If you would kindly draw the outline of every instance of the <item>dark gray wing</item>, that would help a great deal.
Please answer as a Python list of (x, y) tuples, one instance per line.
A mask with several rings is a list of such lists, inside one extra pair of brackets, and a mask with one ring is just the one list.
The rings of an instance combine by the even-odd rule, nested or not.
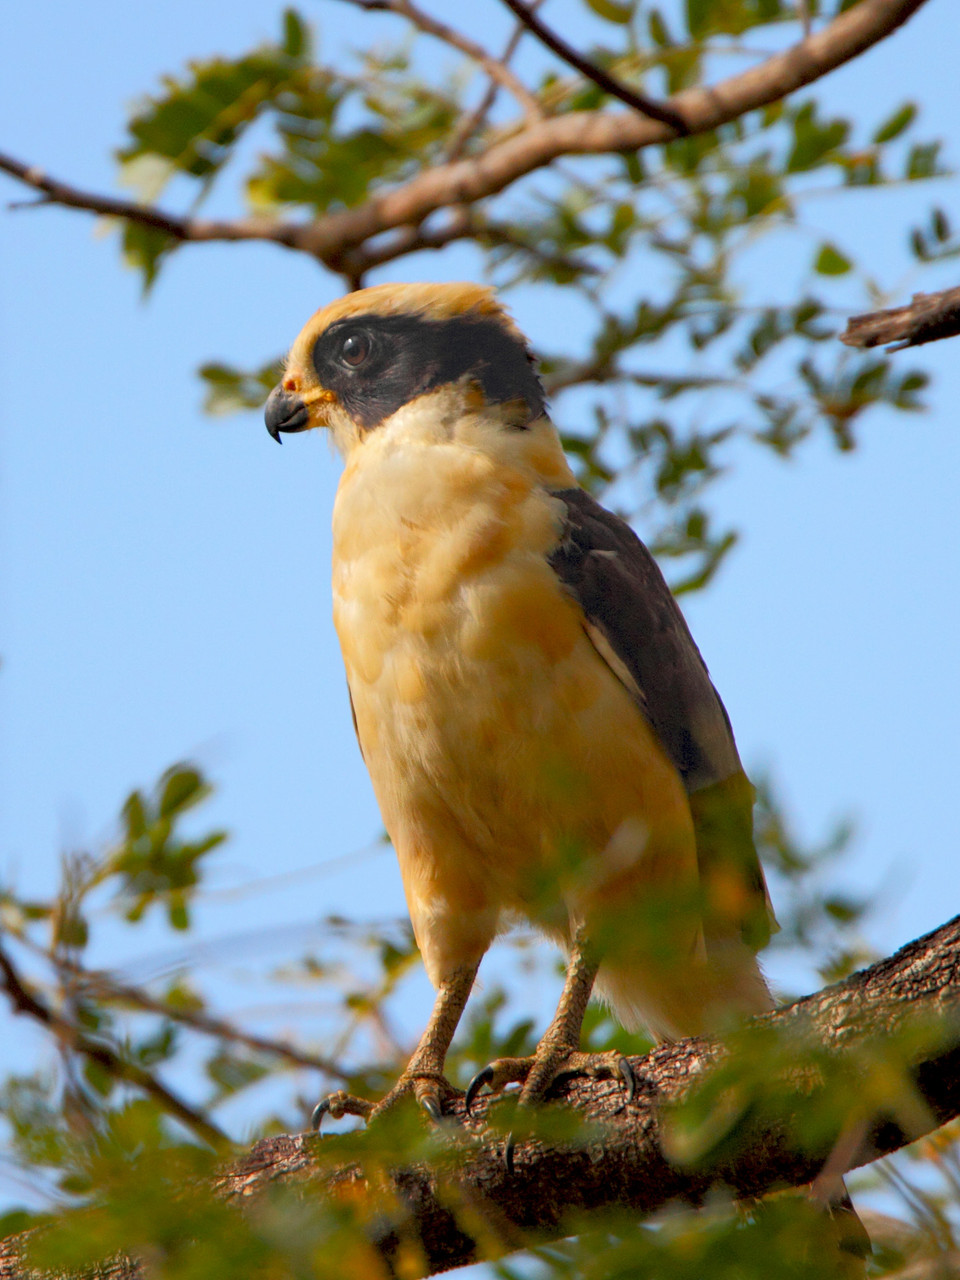
[(753, 840), (753, 789), (742, 769), (729, 719), (681, 612), (653, 557), (630, 527), (579, 488), (551, 492), (567, 509), (562, 539), (548, 558), (552, 568), (583, 611), (587, 632), (601, 656), (630, 691), (685, 783), (695, 824), (700, 872), (707, 897), (723, 904), (722, 915), (708, 931), (720, 936), (735, 925), (752, 946), (758, 947), (767, 941), (773, 921), (762, 871)]

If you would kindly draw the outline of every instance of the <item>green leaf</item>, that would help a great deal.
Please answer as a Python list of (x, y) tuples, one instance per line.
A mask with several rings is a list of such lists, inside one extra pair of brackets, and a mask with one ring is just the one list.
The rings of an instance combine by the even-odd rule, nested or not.
[(913, 102), (907, 102), (896, 111), (874, 132), (872, 141), (876, 144), (883, 144), (896, 138), (906, 130), (917, 116), (917, 107)]
[(225, 832), (214, 831), (197, 840), (182, 840), (177, 830), (179, 821), (210, 794), (211, 788), (199, 770), (190, 765), (177, 765), (165, 772), (150, 798), (134, 791), (124, 806), (124, 836), (105, 861), (98, 875), (98, 882), (114, 876), (119, 881), (114, 900), (128, 922), (136, 923), (154, 903), (165, 907), (170, 925), (178, 930), (188, 928), (190, 898), (200, 879), (202, 859), (226, 840)]
[(819, 274), (827, 276), (836, 276), (845, 274), (851, 270), (852, 262), (832, 244), (824, 243), (821, 247), (814, 263), (814, 270)]
[(180, 78), (166, 77), (162, 92), (145, 100), (127, 123), (131, 141), (117, 153), (122, 165), (135, 173), (145, 157), (161, 157), (167, 164), (167, 177), (178, 171), (208, 185), (227, 161), (237, 141), (266, 108), (277, 103), (286, 93), (295, 92), (310, 73), (306, 61), (310, 41), (305, 26), (293, 10), (285, 11), (283, 41), (279, 44), (265, 44), (237, 59), (217, 57), (189, 64), (188, 73)]
[(656, 45), (662, 48), (673, 46), (674, 42), (661, 12), (657, 9), (652, 9), (648, 18), (648, 28), (651, 40)]
[(310, 36), (309, 29), (295, 9), (287, 8), (283, 15), (283, 40), (282, 45), (284, 53), (291, 59), (298, 60), (308, 55), (310, 51)]
[(621, 25), (626, 25), (632, 20), (636, 7), (636, 3), (618, 3), (614, 0), (586, 0), (587, 7), (600, 17), (609, 22)]
[(208, 1061), (206, 1069), (209, 1077), (218, 1087), (218, 1097), (223, 1098), (261, 1080), (267, 1072), (267, 1068), (259, 1060), (222, 1048), (215, 1056)]
[(23, 1209), (13, 1209), (0, 1214), (0, 1240), (6, 1240), (10, 1237), (26, 1232), (34, 1223), (34, 1215)]
[(204, 408), (209, 414), (224, 415), (238, 411), (259, 408), (264, 404), (270, 391), (281, 378), (284, 361), (279, 357), (252, 371), (243, 371), (221, 363), (213, 362), (203, 365), (199, 370), (199, 375), (207, 385)]
[(209, 787), (195, 768), (176, 767), (167, 772), (162, 780), (163, 787), (159, 807), (160, 817), (172, 817), (181, 813), (195, 804), (209, 794)]
[(919, 144), (912, 147), (908, 155), (905, 173), (905, 177), (909, 180), (921, 180), (940, 175), (947, 171), (940, 168), (938, 161), (939, 153), (942, 144), (938, 141), (928, 144)]
[(57, 915), (54, 921), (54, 940), (56, 945), (67, 947), (77, 950), (83, 949), (89, 941), (89, 926), (83, 915), (73, 905), (68, 905), (67, 909)]
[(817, 105), (808, 101), (793, 113), (794, 141), (787, 160), (787, 171), (792, 173), (808, 171), (834, 159), (837, 149), (843, 145), (849, 135), (850, 129), (849, 122), (839, 119), (826, 122), (817, 119)]
[(691, 37), (698, 41), (712, 35), (738, 35), (753, 27), (779, 21), (788, 16), (791, 11), (779, 0), (686, 0), (686, 16)]
[(123, 257), (127, 264), (142, 273), (144, 294), (148, 293), (157, 279), (162, 261), (177, 248), (180, 242), (166, 233), (155, 228), (128, 221), (124, 223), (122, 242)]
[(144, 800), (142, 794), (138, 791), (134, 791), (130, 795), (124, 805), (122, 812), (128, 840), (135, 840), (142, 836), (146, 830), (147, 821)]

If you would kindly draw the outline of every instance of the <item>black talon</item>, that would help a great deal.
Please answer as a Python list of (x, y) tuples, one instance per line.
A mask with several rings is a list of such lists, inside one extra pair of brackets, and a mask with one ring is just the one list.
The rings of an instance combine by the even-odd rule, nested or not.
[(514, 1136), (511, 1131), (506, 1137), (503, 1156), (507, 1174), (514, 1175), (514, 1164), (515, 1142)]
[(311, 1129), (316, 1132), (320, 1132), (323, 1118), (330, 1111), (330, 1100), (329, 1096), (321, 1100), (312, 1111), (311, 1118)]
[(636, 1077), (633, 1071), (632, 1067), (627, 1058), (621, 1056), (618, 1062), (618, 1068), (622, 1079), (626, 1089), (626, 1094), (625, 1105), (628, 1105), (634, 1101), (636, 1093)]
[(425, 1095), (420, 1101), (421, 1107), (426, 1111), (433, 1121), (438, 1122), (442, 1119), (442, 1111), (436, 1099), (429, 1095)]
[(491, 1084), (494, 1076), (493, 1066), (488, 1065), (475, 1075), (469, 1084), (465, 1096), (465, 1113), (469, 1117), (472, 1104), (482, 1087)]

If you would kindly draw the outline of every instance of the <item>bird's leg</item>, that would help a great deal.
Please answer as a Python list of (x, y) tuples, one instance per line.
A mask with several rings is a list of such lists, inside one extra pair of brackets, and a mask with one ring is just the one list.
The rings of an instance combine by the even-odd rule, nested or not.
[(486, 1084), (496, 1093), (512, 1082), (522, 1082), (519, 1105), (531, 1107), (541, 1102), (557, 1078), (567, 1075), (617, 1076), (623, 1080), (627, 1091), (627, 1102), (633, 1099), (635, 1083), (629, 1063), (619, 1054), (588, 1054), (580, 1051), (580, 1038), (583, 1020), (600, 963), (599, 958), (582, 933), (578, 931), (572, 948), (563, 989), (554, 1018), (539, 1043), (532, 1058), (497, 1058), (475, 1076), (468, 1088), (466, 1098), (467, 1110), (482, 1086)]
[(440, 984), (429, 1021), (411, 1058), (396, 1084), (377, 1104), (339, 1090), (329, 1095), (315, 1107), (312, 1119), (312, 1128), (319, 1129), (325, 1114), (337, 1119), (345, 1115), (362, 1116), (369, 1123), (412, 1092), (421, 1107), (435, 1120), (441, 1118), (443, 1098), (455, 1092), (443, 1075), (445, 1058), (473, 985), (479, 965), (479, 960), (475, 963), (461, 966)]

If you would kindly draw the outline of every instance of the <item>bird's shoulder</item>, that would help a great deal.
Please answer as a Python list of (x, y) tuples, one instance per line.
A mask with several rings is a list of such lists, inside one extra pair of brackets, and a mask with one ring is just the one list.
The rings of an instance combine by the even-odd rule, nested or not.
[(563, 587), (579, 604), (592, 639), (610, 665), (630, 687), (691, 791), (740, 770), (740, 764), (729, 719), (680, 609), (652, 555), (629, 525), (580, 488), (569, 488), (552, 493), (563, 508), (562, 532), (548, 559)]

